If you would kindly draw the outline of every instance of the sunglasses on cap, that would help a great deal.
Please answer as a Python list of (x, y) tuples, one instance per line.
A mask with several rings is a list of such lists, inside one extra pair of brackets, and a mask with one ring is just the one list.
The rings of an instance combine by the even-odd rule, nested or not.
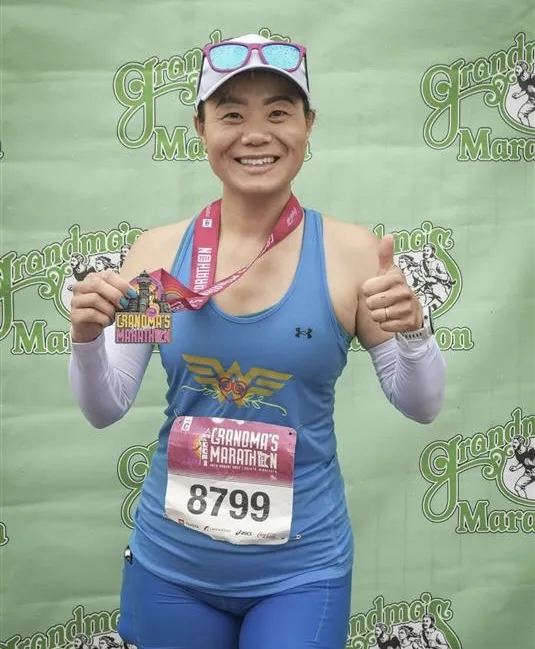
[(257, 50), (260, 60), (265, 64), (289, 72), (294, 72), (299, 68), (306, 54), (306, 48), (300, 44), (282, 42), (278, 43), (247, 43), (232, 41), (234, 42), (223, 42), (209, 45), (203, 48), (203, 52), (213, 70), (221, 73), (234, 71), (247, 65), (253, 52)]

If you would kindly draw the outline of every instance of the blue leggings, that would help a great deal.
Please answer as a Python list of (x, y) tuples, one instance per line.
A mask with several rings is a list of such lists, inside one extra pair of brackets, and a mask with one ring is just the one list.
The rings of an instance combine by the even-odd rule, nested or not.
[(351, 576), (308, 584), (273, 595), (253, 598), (217, 596), (201, 593), (167, 582), (148, 571), (133, 558), (131, 563), (125, 559), (121, 600), (121, 611), (118, 631), (123, 641), (142, 649), (345, 649), (350, 611)]

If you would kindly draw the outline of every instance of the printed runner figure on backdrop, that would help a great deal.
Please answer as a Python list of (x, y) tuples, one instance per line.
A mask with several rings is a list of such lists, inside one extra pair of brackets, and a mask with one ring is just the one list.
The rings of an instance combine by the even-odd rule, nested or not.
[(529, 117), (535, 110), (535, 75), (530, 74), (528, 63), (523, 60), (515, 64), (514, 71), (517, 78), (517, 83), (521, 90), (512, 94), (513, 99), (517, 99), (526, 96), (527, 100), (519, 110), (517, 115), (520, 122), (524, 125), (530, 127), (535, 127), (535, 124), (531, 124)]
[(403, 649), (423, 649), (419, 639), (419, 635), (412, 626), (408, 625), (402, 625), (397, 628), (397, 632), (400, 642), (399, 646)]
[[(443, 406), (446, 376), (444, 358), (433, 335), (430, 309), (421, 305), (394, 261), (393, 236), (376, 237), (368, 228), (300, 206), (291, 185), (303, 165), (315, 119), (310, 103), (306, 49), (298, 44), (267, 39), (255, 34), (211, 44), (204, 48), (193, 122), (215, 174), (222, 181), (222, 196), (195, 216), (144, 232), (132, 246), (118, 274), (110, 269), (88, 275), (75, 284), (71, 306), (70, 386), (90, 424), (101, 429), (120, 420), (131, 409), (151, 359), (159, 356), (168, 380), (160, 383), (161, 401), (168, 400), (161, 422), (155, 405), (144, 417), (143, 430), (149, 436), (151, 419), (159, 438), (135, 513), (134, 527), (124, 561), (118, 634), (139, 649), (345, 649), (349, 622), (353, 560), (353, 535), (339, 462), (334, 424), (335, 385), (345, 366), (353, 337), (368, 351), (371, 362), (359, 370), (379, 382), (388, 401), (408, 418), (421, 423), (432, 423)], [(160, 287), (171, 309), (169, 342), (159, 343), (159, 355), (153, 354), (153, 344), (115, 337), (121, 322), (145, 322), (149, 296), (136, 294), (152, 282)], [(359, 414), (367, 404), (354, 403), (356, 444), (372, 444)], [(424, 268), (439, 287), (445, 281), (440, 263), (429, 254)], [(349, 220), (363, 218), (359, 205), (352, 205)], [(264, 400), (276, 391), (277, 405)]]
[(389, 634), (388, 629), (386, 625), (382, 623), (377, 623), (374, 628), (374, 632), (376, 637), (376, 642), (379, 649), (398, 649), (400, 646), (400, 642), (397, 636), (393, 634)]
[(524, 474), (517, 481), (514, 487), (517, 494), (521, 497), (527, 499), (535, 499), (528, 496), (527, 489), (531, 484), (535, 483), (535, 448), (528, 445), (528, 441), (522, 436), (517, 435), (512, 439), (511, 444), (517, 464), (510, 466), (509, 471), (514, 472), (524, 469)]
[(428, 306), (433, 309), (436, 309), (444, 303), (451, 291), (454, 281), (449, 274), (443, 261), (438, 258), (436, 254), (436, 245), (429, 243), (422, 248), (422, 260), (420, 264), (421, 275), (424, 283), (423, 291), (425, 296), (424, 305)]
[(91, 640), (87, 635), (80, 633), (75, 636), (73, 642), (73, 649), (130, 649), (128, 645), (120, 640), (120, 638), (117, 639), (110, 635), (106, 635), (98, 636)]
[(95, 268), (96, 272), (101, 272), (109, 269), (114, 270), (118, 270), (117, 264), (112, 261), (111, 257), (103, 255), (98, 255), (95, 259)]
[(435, 244), (425, 244), (422, 250), (422, 259), (418, 264), (413, 255), (407, 254), (400, 255), (397, 261), (398, 266), (403, 273), (408, 284), (423, 305), (435, 310), (442, 305), (448, 297), (455, 282), (448, 271), (443, 261), (437, 257)]
[(408, 254), (401, 254), (397, 260), (397, 265), (403, 273), (408, 284), (418, 298), (424, 303), (425, 299), (424, 288), (425, 290), (425, 282), (420, 268), (420, 264), (416, 261), (412, 255)]
[(129, 244), (126, 244), (121, 247), (120, 251), (119, 264), (119, 269), (121, 269), (123, 265), (127, 255), (131, 247)]
[(84, 634), (78, 634), (74, 637), (73, 644), (73, 649), (91, 649), (90, 645), (90, 641), (88, 637)]
[[(70, 264), (73, 276), (78, 283), (83, 280), (91, 273), (95, 273), (96, 271), (95, 267), (90, 264), (89, 260), (83, 254), (79, 253), (73, 253), (70, 258)], [(68, 290), (72, 291), (74, 286), (69, 286)]]
[(105, 635), (98, 638), (98, 645), (92, 649), (124, 649), (124, 644), (120, 641), (116, 641), (114, 637), (110, 635)]
[(431, 614), (426, 614), (422, 619), (422, 629), (420, 635), (421, 646), (425, 649), (450, 649), (449, 644), (446, 640), (442, 632), (436, 628), (436, 618)]
[[(104, 255), (97, 255), (91, 263), (89, 258), (80, 253), (72, 253), (70, 260), (70, 264), (73, 276), (76, 281), (81, 281), (91, 273), (100, 272), (107, 270), (119, 271), (121, 261), (119, 265), (114, 262), (110, 256)], [(66, 290), (73, 291), (73, 285), (69, 285)], [(122, 250), (128, 246), (123, 246)], [(123, 259), (126, 256), (125, 252)]]
[[(131, 246), (125, 243), (120, 249), (118, 262), (114, 262), (111, 256), (107, 255), (98, 255), (92, 261), (87, 257), (80, 253), (73, 253), (70, 258), (70, 264), (73, 276), (76, 281), (82, 281), (89, 273), (100, 272), (107, 270), (113, 270), (118, 272), (122, 266)], [(73, 285), (68, 285), (67, 290), (73, 292)]]

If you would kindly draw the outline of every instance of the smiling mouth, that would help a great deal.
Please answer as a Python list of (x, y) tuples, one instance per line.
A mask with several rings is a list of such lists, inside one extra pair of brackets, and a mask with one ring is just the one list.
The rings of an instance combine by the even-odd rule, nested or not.
[(234, 159), (239, 163), (244, 166), (253, 167), (265, 167), (273, 164), (280, 158), (276, 156), (253, 157), (249, 157), (245, 156)]

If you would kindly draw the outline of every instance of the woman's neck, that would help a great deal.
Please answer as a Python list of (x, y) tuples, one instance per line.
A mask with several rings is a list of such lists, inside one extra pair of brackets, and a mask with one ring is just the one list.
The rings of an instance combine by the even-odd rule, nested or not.
[(288, 189), (275, 195), (264, 195), (256, 196), (237, 194), (224, 189), (221, 208), (221, 236), (237, 237), (251, 240), (258, 239), (261, 243), (266, 241), (291, 196), (291, 188)]

